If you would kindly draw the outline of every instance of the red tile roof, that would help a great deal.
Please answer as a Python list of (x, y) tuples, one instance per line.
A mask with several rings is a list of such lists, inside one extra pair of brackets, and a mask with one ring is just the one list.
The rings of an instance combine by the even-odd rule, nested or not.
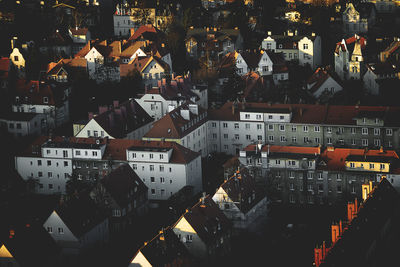
[(154, 34), (158, 32), (156, 28), (152, 25), (150, 24), (146, 24), (148, 25), (144, 25), (140, 26), (128, 40), (129, 41), (138, 39), (142, 34), (147, 33), (154, 33)]
[[(310, 147), (290, 146), (285, 146), (269, 145), (265, 145), (260, 149), (264, 152), (277, 153), (283, 153), (302, 154), (319, 155), (321, 150), (320, 151), (320, 147)], [(255, 151), (257, 145), (253, 144), (252, 144), (250, 145), (249, 145), (242, 150), (246, 151)]]
[(384, 157), (390, 159), (399, 159), (399, 158), (396, 152), (392, 150), (383, 150), (385, 151), (377, 150), (356, 149), (342, 148), (332, 148), (328, 147), (321, 155), (321, 158), (326, 165), (326, 166), (321, 165), (321, 169), (336, 170), (345, 170), (345, 162), (347, 157), (352, 156), (364, 156), (368, 157), (375, 156)]

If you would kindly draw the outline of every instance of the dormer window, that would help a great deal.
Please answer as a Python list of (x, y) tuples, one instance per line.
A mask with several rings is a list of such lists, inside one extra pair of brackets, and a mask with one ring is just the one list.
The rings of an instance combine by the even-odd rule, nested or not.
[(43, 103), (47, 104), (48, 102), (48, 97), (43, 97)]

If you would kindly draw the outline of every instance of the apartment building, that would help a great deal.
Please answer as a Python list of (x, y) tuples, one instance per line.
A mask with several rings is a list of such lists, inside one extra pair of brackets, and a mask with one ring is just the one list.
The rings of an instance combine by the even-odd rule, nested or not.
[(207, 131), (207, 111), (192, 102), (188, 101), (170, 112), (153, 124), (153, 127), (143, 136), (142, 140), (155, 141), (160, 141), (162, 140), (175, 142), (183, 146), (201, 154), (203, 158), (208, 154)]
[(395, 151), (381, 149), (377, 150), (340, 148), (328, 147), (323, 151), (318, 147), (306, 147), (258, 145), (250, 145), (240, 152), (240, 162), (258, 175), (258, 180), (263, 181), (269, 190), (270, 197), (275, 201), (293, 205), (318, 204), (330, 204), (351, 199), (362, 197), (362, 184), (369, 181), (379, 181), (383, 176), (396, 186), (400, 177), (398, 167), (399, 157)]
[(24, 180), (31, 180), (35, 182), (35, 192), (41, 194), (65, 194), (67, 181), (72, 177), (93, 185), (102, 178), (108, 175), (121, 165), (126, 164), (130, 166), (149, 189), (148, 194), (148, 200), (165, 200), (185, 186), (192, 186), (194, 194), (202, 191), (202, 179), (201, 158), (200, 154), (194, 152), (176, 143), (172, 142), (98, 138), (70, 138), (56, 137), (50, 138), (42, 136), (34, 141), (26, 151), (15, 157), (15, 168)]
[(354, 106), (340, 106), (297, 104), (241, 103), (228, 102), (218, 110), (209, 110), (208, 133), (209, 152), (224, 152), (228, 154), (238, 154), (240, 150), (250, 144), (258, 142), (284, 146), (290, 145), (297, 146), (330, 146), (354, 148), (373, 148), (378, 149), (382, 146), (386, 149), (399, 149), (399, 126), (398, 117), (400, 113), (400, 109), (392, 107)]

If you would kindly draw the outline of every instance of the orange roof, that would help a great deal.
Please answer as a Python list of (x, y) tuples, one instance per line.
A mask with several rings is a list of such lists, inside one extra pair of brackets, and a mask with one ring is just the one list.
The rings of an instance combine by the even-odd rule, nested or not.
[(144, 25), (140, 26), (128, 40), (128, 41), (133, 40), (135, 40), (139, 38), (142, 34), (146, 32), (157, 33), (157, 32), (156, 28), (152, 25), (150, 24), (146, 24), (148, 25)]
[(321, 155), (322, 160), (326, 163), (326, 166), (321, 167), (322, 169), (337, 170), (345, 170), (345, 161), (348, 156), (364, 156), (368, 157), (375, 156), (390, 158), (395, 159), (399, 159), (399, 158), (396, 152), (392, 150), (386, 150), (382, 151), (378, 150), (353, 149), (346, 148), (327, 148)]
[[(290, 146), (284, 146), (268, 145), (264, 145), (261, 150), (264, 152), (268, 151), (272, 153), (282, 153), (303, 154), (312, 154), (310, 155), (320, 154), (320, 147), (310, 147)], [(256, 147), (256, 145), (252, 144), (243, 149), (245, 151), (255, 151)]]

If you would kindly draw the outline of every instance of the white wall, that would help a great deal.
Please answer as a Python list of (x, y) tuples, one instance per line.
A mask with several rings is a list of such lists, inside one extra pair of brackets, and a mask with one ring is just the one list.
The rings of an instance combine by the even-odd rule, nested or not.
[[(314, 97), (318, 98), (325, 92), (327, 92), (332, 95), (344, 89), (331, 77), (329, 77), (319, 88), (318, 90), (313, 93)], [(332, 93), (332, 89), (333, 87), (333, 91)]]
[(379, 94), (379, 85), (376, 81), (377, 77), (377, 75), (372, 72), (368, 67), (367, 70), (367, 71), (363, 77), (363, 81), (364, 87), (370, 94), (377, 95)]

